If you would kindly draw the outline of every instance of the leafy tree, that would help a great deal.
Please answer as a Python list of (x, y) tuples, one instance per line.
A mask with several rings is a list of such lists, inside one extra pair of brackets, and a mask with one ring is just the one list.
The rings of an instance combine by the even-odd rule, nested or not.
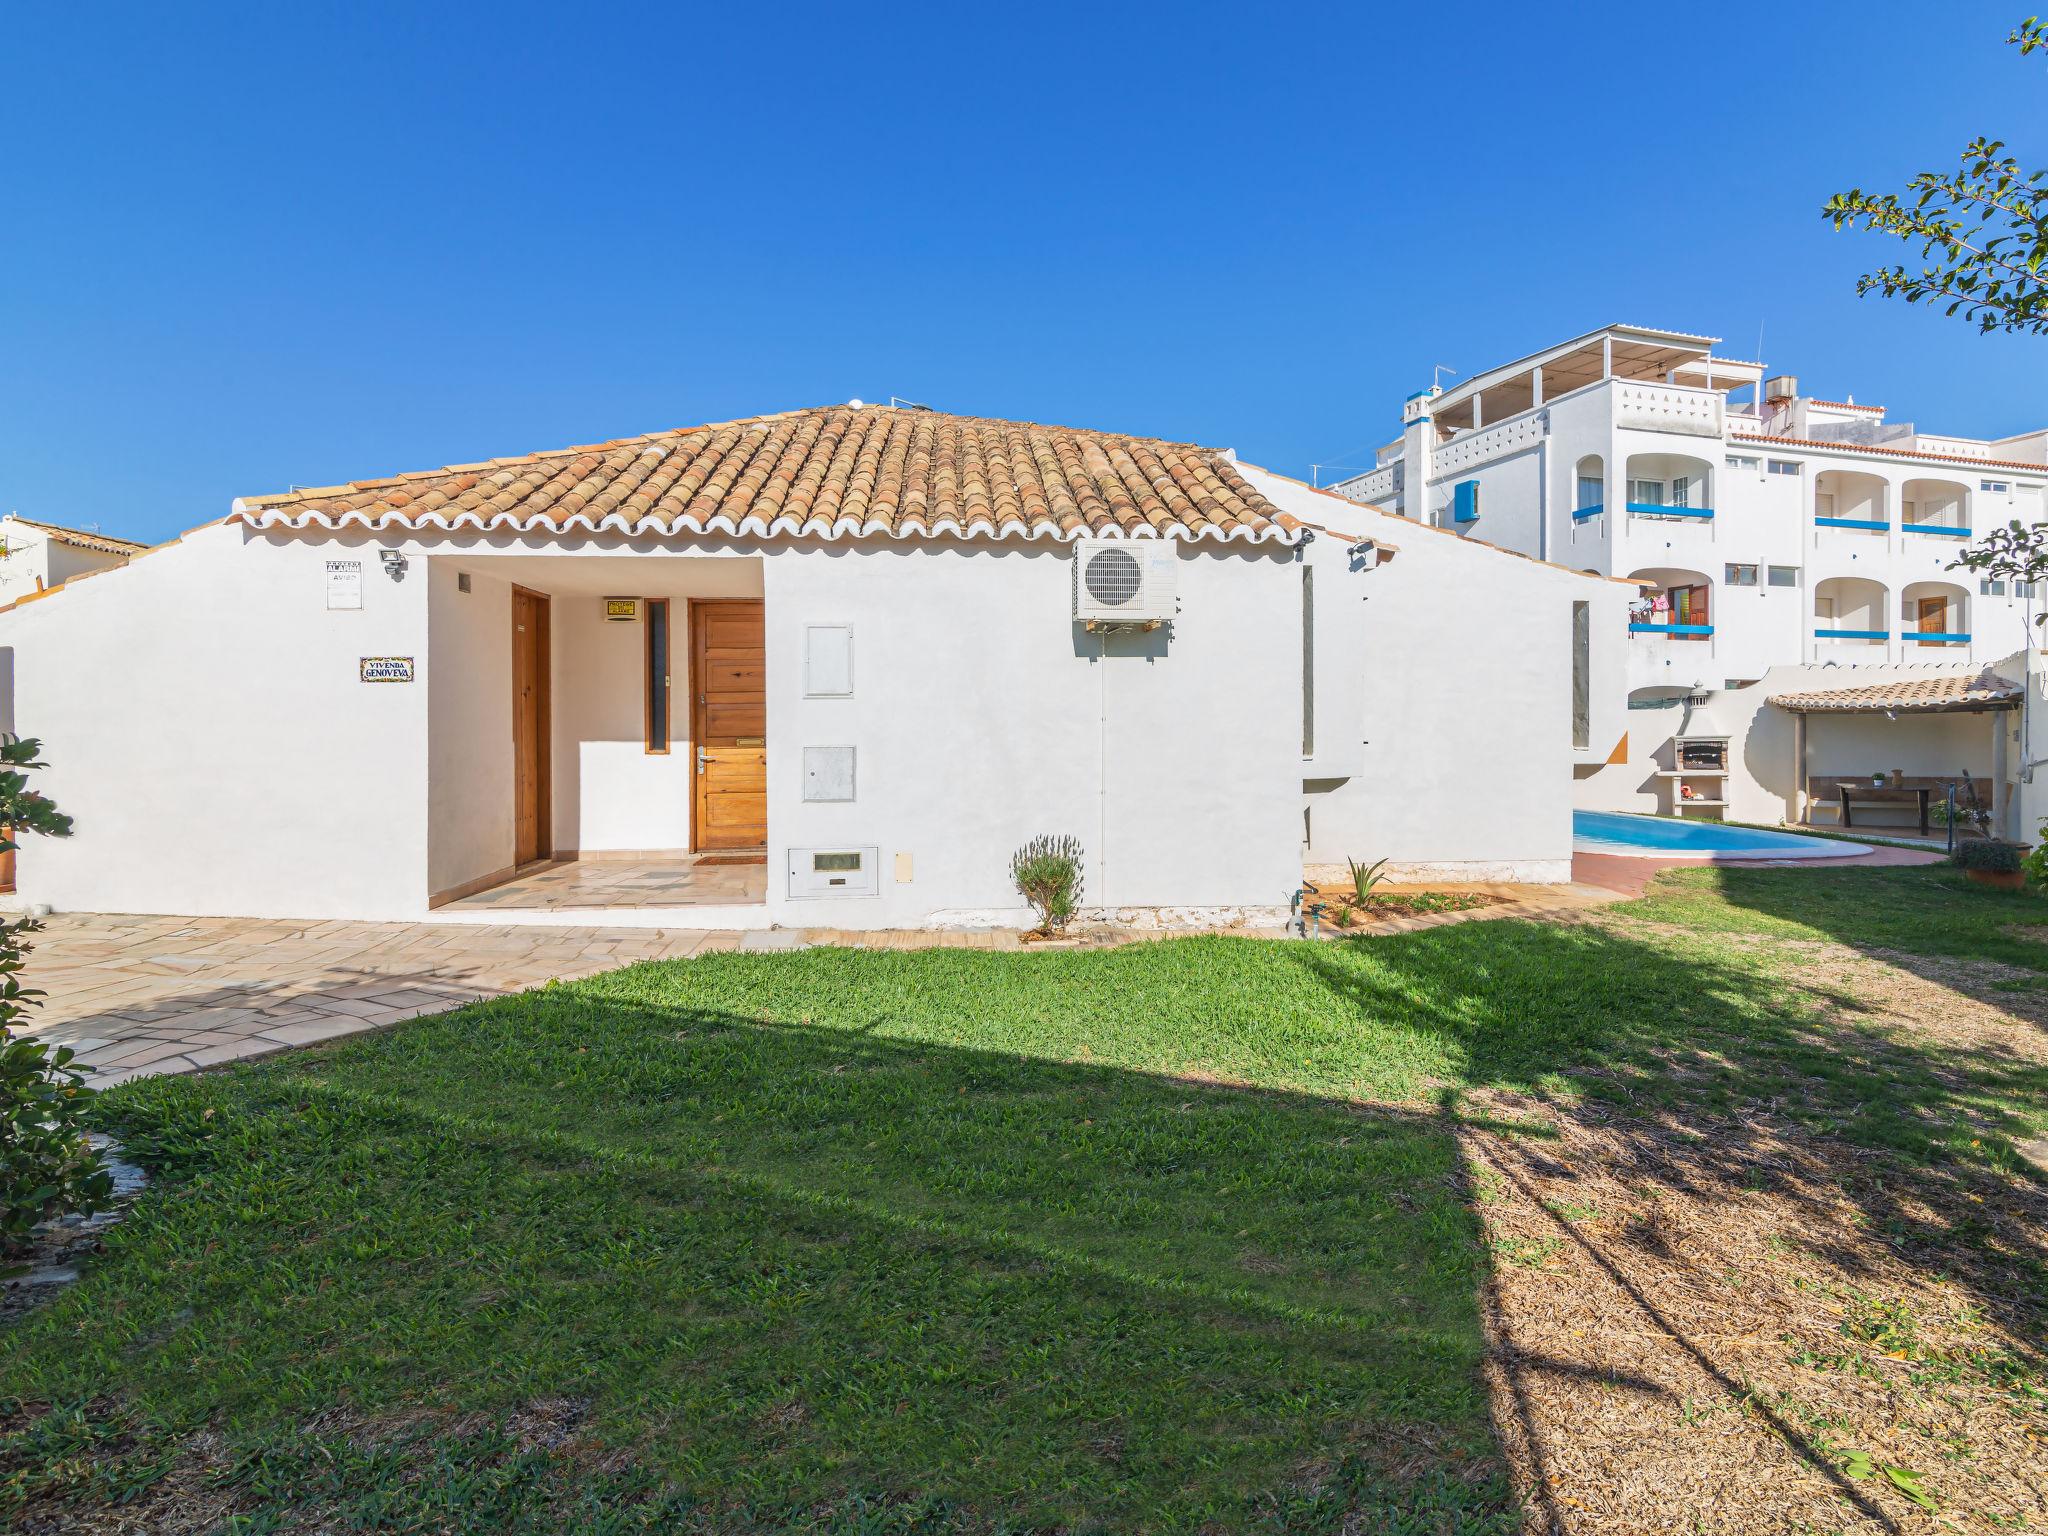
[[(2025, 171), (2001, 141), (1978, 136), (1962, 151), (1959, 171), (1922, 173), (1912, 178), (1905, 196), (1852, 190), (1830, 197), (1823, 211), (1836, 227), (1857, 226), (1918, 245), (1925, 265), (1915, 272), (1900, 264), (1867, 273), (1858, 279), (1858, 294), (1874, 292), (1915, 302), (1945, 305), (1945, 313), (1975, 322), (1983, 330), (2048, 336), (2048, 170)], [(2036, 16), (2019, 25), (2006, 40), (2024, 55), (2048, 50), (2048, 21)]]
[[(0, 1254), (22, 1250), (35, 1223), (66, 1211), (90, 1212), (104, 1207), (111, 1196), (111, 1178), (87, 1139), (82, 1118), (90, 1091), (71, 1062), (75, 1053), (16, 1033), (29, 1008), (40, 1006), (42, 993), (22, 986), (20, 978), (30, 947), (27, 937), (42, 926), (31, 916), (0, 923)], [(28, 788), (28, 773), (43, 767), (37, 740), (0, 740), (0, 851), (13, 851), (15, 835), (25, 832), (60, 837), (70, 834), (72, 821), (43, 796)]]

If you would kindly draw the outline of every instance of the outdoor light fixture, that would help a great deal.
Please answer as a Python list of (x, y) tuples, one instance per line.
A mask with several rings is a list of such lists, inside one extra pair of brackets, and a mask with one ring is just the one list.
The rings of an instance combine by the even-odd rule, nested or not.
[(402, 581), (408, 567), (408, 560), (401, 552), (391, 549), (380, 550), (380, 558), (383, 568), (393, 581)]

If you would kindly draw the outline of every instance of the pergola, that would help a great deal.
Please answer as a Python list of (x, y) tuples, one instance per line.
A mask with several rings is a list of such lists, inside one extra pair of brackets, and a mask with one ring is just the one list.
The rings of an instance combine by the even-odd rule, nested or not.
[(1987, 667), (1975, 674), (1953, 673), (1838, 689), (1818, 690), (1772, 695), (1767, 702), (1794, 715), (1794, 787), (1791, 807), (1795, 824), (1804, 824), (1808, 815), (1808, 721), (1810, 716), (1882, 714), (1894, 720), (1906, 716), (1970, 713), (1990, 716), (1992, 744), (1991, 807), (1992, 827), (2002, 834), (2005, 827), (2008, 753), (2004, 713), (2019, 708), (2025, 695), (2023, 685)]

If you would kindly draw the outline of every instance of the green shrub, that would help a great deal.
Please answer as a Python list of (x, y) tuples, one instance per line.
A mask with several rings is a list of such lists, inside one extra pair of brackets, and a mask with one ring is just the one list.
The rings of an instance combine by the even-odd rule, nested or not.
[(1083, 849), (1078, 840), (1068, 835), (1035, 837), (1013, 855), (1010, 874), (1018, 890), (1037, 911), (1040, 918), (1039, 931), (1048, 934), (1058, 932), (1070, 922), (1079, 904), (1083, 888)]
[(1347, 859), (1348, 866), (1354, 893), (1351, 904), (1361, 907), (1371, 901), (1376, 887), (1385, 880), (1384, 867), (1389, 859), (1382, 858), (1371, 865), (1362, 865), (1359, 861)]
[(1952, 857), (1955, 865), (1961, 869), (2000, 873), (2015, 873), (2023, 869), (2024, 846), (1992, 838), (1959, 842)]
[[(25, 1249), (29, 1232), (41, 1220), (67, 1212), (87, 1213), (104, 1207), (111, 1196), (111, 1179), (87, 1138), (82, 1117), (91, 1092), (71, 1065), (74, 1052), (21, 1036), (16, 1032), (29, 1007), (39, 1006), (42, 994), (21, 984), (20, 976), (31, 948), (26, 937), (41, 927), (32, 918), (0, 923), (0, 1254)], [(41, 767), (36, 740), (0, 740), (0, 851), (15, 849), (15, 833), (68, 836), (72, 823), (48, 799), (27, 789), (27, 773)]]

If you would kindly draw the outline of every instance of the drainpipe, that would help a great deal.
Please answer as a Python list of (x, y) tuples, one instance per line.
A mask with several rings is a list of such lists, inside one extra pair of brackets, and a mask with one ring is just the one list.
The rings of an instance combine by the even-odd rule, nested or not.
[(1538, 489), (1539, 533), (1537, 557), (1541, 560), (1548, 561), (1549, 527), (1549, 514), (1548, 424), (1547, 415), (1544, 423), (1545, 433), (1537, 444), (1538, 458), (1539, 484)]

